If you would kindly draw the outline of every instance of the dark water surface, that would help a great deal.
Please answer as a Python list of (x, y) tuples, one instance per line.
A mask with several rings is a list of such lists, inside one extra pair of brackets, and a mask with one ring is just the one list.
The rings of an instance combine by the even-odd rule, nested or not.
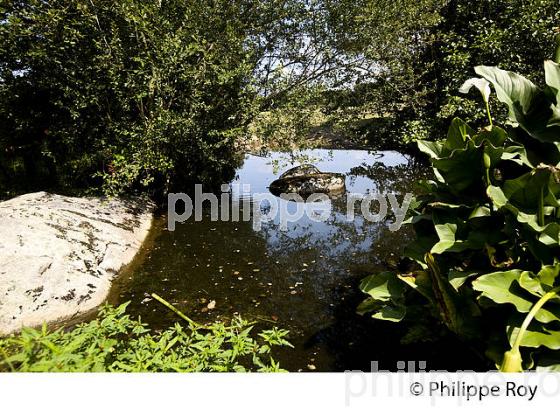
[[(399, 341), (405, 331), (402, 326), (358, 316), (354, 310), (363, 298), (358, 289), (359, 280), (371, 273), (389, 269), (387, 263), (395, 260), (412, 235), (407, 228), (391, 233), (387, 226), (395, 218), (390, 215), (385, 222), (369, 222), (362, 217), (360, 207), (356, 206), (355, 221), (346, 221), (346, 196), (331, 200), (332, 212), (327, 222), (315, 222), (306, 217), (288, 224), (288, 231), (281, 231), (278, 219), (263, 223), (261, 230), (255, 231), (252, 222), (212, 222), (207, 214), (202, 222), (189, 221), (178, 225), (174, 232), (168, 232), (165, 218), (158, 218), (145, 248), (130, 270), (117, 281), (111, 301), (115, 303), (131, 300), (130, 313), (140, 316), (155, 329), (164, 328), (178, 319), (154, 300), (146, 299), (145, 293), (156, 292), (171, 302), (193, 319), (203, 322), (229, 318), (237, 312), (247, 319), (259, 320), (265, 326), (275, 325), (290, 330), (290, 340), (296, 348), (280, 350), (276, 355), (283, 367), (291, 371), (337, 371), (354, 369), (369, 370), (371, 361), (378, 360), (385, 369), (394, 370), (399, 360), (428, 360), (428, 368), (459, 369), (473, 363), (468, 354), (457, 355), (456, 341), (444, 341), (445, 347), (432, 344), (401, 345)], [(405, 192), (414, 192), (413, 183), (426, 175), (426, 170), (412, 159), (393, 151), (373, 152), (357, 150), (310, 150), (295, 154), (273, 153), (266, 157), (248, 155), (232, 184), (250, 184), (251, 193), (234, 194), (234, 201), (251, 200), (251, 194), (268, 192), (267, 186), (284, 171), (303, 162), (312, 162), (322, 171), (346, 173), (347, 193), (395, 193), (399, 195), (399, 204)], [(290, 212), (305, 204), (289, 203)], [(206, 308), (211, 301), (215, 301), (215, 309)]]

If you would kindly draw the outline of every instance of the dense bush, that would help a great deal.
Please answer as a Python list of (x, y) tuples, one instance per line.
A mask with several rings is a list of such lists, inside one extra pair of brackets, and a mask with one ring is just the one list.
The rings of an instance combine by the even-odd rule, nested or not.
[(0, 5), (0, 153), (0, 173), (4, 179), (22, 172), (31, 180), (55, 181), (59, 186), (76, 187), (102, 186), (111, 194), (135, 188), (158, 190), (184, 181), (219, 182), (231, 175), (235, 137), (246, 119), (250, 101), (247, 84), (254, 65), (250, 47), (245, 47), (250, 30), (246, 1), (136, 1), (85, 0), (23, 1), (11, 0)]
[[(473, 101), (459, 103), (456, 90), (466, 77), (464, 66), (504, 63), (502, 68), (519, 71), (536, 82), (540, 63), (548, 54), (560, 16), (556, 0), (481, 0), (325, 1), (305, 2), (298, 0), (138, 1), (81, 0), (27, 1), (9, 0), (0, 4), (0, 164), (0, 186), (6, 188), (16, 175), (19, 189), (37, 189), (53, 183), (61, 187), (103, 187), (111, 194), (137, 188), (157, 192), (186, 181), (221, 182), (231, 176), (235, 161), (235, 142), (258, 111), (253, 129), (282, 141), (286, 124), (297, 143), (307, 127), (302, 122), (321, 110), (330, 123), (351, 124), (365, 113), (376, 120), (357, 132), (371, 143), (388, 141), (391, 147), (420, 138), (434, 139), (438, 129), (456, 114), (479, 126), (485, 115)], [(321, 98), (308, 97), (323, 92)]]
[(263, 330), (255, 338), (252, 324), (236, 316), (229, 325), (217, 322), (205, 327), (188, 319), (184, 325), (177, 323), (169, 329), (155, 333), (139, 320), (135, 320), (126, 314), (127, 303), (117, 307), (105, 306), (101, 308), (98, 318), (88, 323), (82, 324), (69, 331), (64, 330), (48, 331), (46, 326), (39, 330), (27, 328), (19, 335), (0, 340), (0, 371), (47, 372), (61, 371), (66, 372), (209, 372), (281, 371), (280, 365), (271, 357), (271, 348), (275, 346), (291, 346), (285, 339), (287, 331), (277, 329)]
[[(493, 67), (479, 66), (476, 71), (482, 78), (470, 79), (461, 90), (466, 92), (474, 86), (480, 90), (486, 105), (489, 124), (476, 131), (460, 119), (454, 119), (444, 142), (419, 141), (419, 149), (430, 156), (435, 179), (423, 183), (424, 195), (417, 198), (410, 221), (416, 233), (416, 239), (405, 251), (418, 267), (407, 272), (386, 272), (370, 276), (362, 282), (361, 289), (370, 296), (358, 309), (363, 313), (372, 311), (375, 318), (394, 321), (408, 320), (412, 323), (422, 323), (417, 316), (428, 312), (451, 331), (481, 349), (504, 370), (521, 370), (519, 347), (526, 349), (524, 368), (560, 366), (560, 260), (560, 101), (560, 65), (548, 60), (545, 64), (545, 86), (540, 88), (520, 75)], [(494, 87), (499, 101), (505, 104), (509, 111), (507, 130), (493, 124), (489, 109), (490, 83)], [(412, 325), (411, 331), (419, 335), (426, 331)], [(420, 303), (416, 297), (419, 292), (427, 302)], [(504, 351), (511, 349), (505, 357), (509, 360), (503, 361)]]
[[(544, 85), (542, 81), (542, 61), (552, 57), (550, 53), (554, 48), (554, 38), (560, 23), (560, 9), (556, 0), (486, 0), (464, 1), (454, 0), (448, 2), (442, 13), (442, 20), (434, 32), (419, 68), (423, 73), (420, 83), (424, 83), (430, 92), (426, 94), (425, 107), (417, 116), (431, 131), (432, 136), (455, 116), (460, 116), (472, 125), (482, 126), (486, 115), (475, 99), (465, 100), (457, 92), (460, 86), (471, 74), (465, 71), (465, 67), (474, 67), (480, 65), (498, 66), (503, 69), (519, 73), (539, 85)], [(492, 108), (496, 114), (501, 107), (496, 104)]]
[[(360, 106), (364, 112), (372, 112), (387, 119), (389, 127), (379, 128), (379, 121), (371, 121), (371, 128), (360, 131), (371, 144), (383, 146), (383, 139), (402, 145), (418, 139), (434, 140), (442, 137), (440, 132), (455, 116), (459, 116), (474, 126), (481, 126), (485, 119), (485, 112), (475, 100), (461, 98), (457, 89), (471, 75), (464, 68), (480, 65), (499, 65), (503, 69), (518, 72), (539, 85), (542, 61), (549, 57), (560, 22), (560, 10), (557, 0), (426, 0), (414, 2), (404, 1), (396, 2), (362, 0), (343, 2), (334, 17), (339, 41), (336, 46), (348, 51), (361, 53), (378, 64), (353, 86), (331, 91), (329, 108), (338, 108), (350, 113)], [(496, 114), (501, 107), (493, 105), (493, 109)]]

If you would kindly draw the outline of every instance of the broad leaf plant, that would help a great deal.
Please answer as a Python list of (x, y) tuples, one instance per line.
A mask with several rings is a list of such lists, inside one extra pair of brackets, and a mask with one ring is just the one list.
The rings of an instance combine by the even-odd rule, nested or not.
[[(359, 313), (371, 313), (374, 318), (398, 322), (406, 320), (413, 329), (418, 314), (427, 311), (449, 330), (483, 351), (503, 371), (519, 371), (530, 368), (560, 369), (560, 170), (560, 52), (556, 52), (556, 61), (545, 61), (545, 85), (542, 89), (519, 74), (502, 70), (496, 67), (480, 66), (474, 70), (480, 77), (466, 82), (460, 91), (467, 93), (473, 87), (480, 90), (488, 112), (489, 125), (476, 131), (459, 118), (453, 120), (445, 140), (440, 142), (418, 141), (418, 148), (430, 157), (434, 179), (422, 182), (423, 194), (417, 197), (407, 222), (413, 226), (417, 239), (406, 248), (405, 256), (416, 263), (407, 271), (378, 273), (363, 279), (360, 289), (369, 296), (358, 308)], [(491, 93), (491, 85), (498, 99), (508, 107), (508, 118), (502, 127), (493, 123), (488, 103)]]

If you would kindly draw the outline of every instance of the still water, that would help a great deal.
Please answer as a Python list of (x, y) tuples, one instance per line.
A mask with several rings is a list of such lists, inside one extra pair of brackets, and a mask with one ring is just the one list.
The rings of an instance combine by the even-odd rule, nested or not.
[[(387, 227), (394, 219), (390, 212), (386, 220), (371, 223), (362, 216), (360, 207), (356, 205), (354, 221), (347, 221), (346, 194), (330, 201), (331, 212), (327, 220), (319, 222), (304, 216), (296, 222), (289, 223), (286, 230), (281, 230), (278, 218), (263, 223), (260, 230), (255, 230), (252, 221), (231, 222), (211, 221), (208, 214), (200, 223), (192, 220), (177, 225), (175, 232), (168, 231), (165, 217), (158, 218), (153, 228), (150, 239), (133, 265), (117, 282), (111, 299), (114, 303), (132, 300), (129, 311), (157, 329), (165, 327), (178, 319), (156, 302), (146, 297), (146, 293), (158, 293), (195, 320), (203, 322), (229, 318), (236, 312), (265, 326), (277, 326), (290, 330), (289, 340), (296, 347), (279, 350), (276, 354), (283, 368), (293, 371), (318, 371), (369, 370), (371, 361), (378, 361), (389, 370), (394, 370), (398, 360), (429, 360), (428, 368), (454, 369), (471, 363), (468, 353), (460, 360), (451, 357), (451, 349), (429, 344), (401, 345), (399, 341), (406, 331), (404, 326), (381, 322), (355, 314), (356, 307), (364, 298), (357, 289), (360, 279), (371, 273), (389, 269), (412, 236), (406, 226), (393, 233)], [(250, 192), (233, 194), (233, 201), (250, 201), (254, 193), (265, 193), (270, 183), (286, 170), (303, 163), (312, 163), (322, 171), (346, 174), (347, 193), (395, 193), (401, 203), (403, 194), (414, 191), (414, 181), (426, 176), (426, 167), (418, 164), (411, 158), (392, 151), (374, 152), (359, 150), (309, 150), (296, 153), (273, 153), (266, 156), (247, 155), (232, 184), (250, 185)], [(303, 205), (290, 202), (287, 209)]]

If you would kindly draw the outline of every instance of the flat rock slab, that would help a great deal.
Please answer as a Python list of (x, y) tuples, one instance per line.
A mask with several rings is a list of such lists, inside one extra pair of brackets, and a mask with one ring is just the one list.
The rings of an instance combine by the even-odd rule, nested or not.
[(132, 261), (147, 235), (151, 225), (153, 205), (147, 200), (129, 200), (89, 198), (75, 198), (39, 192), (17, 197), (0, 203), (0, 336), (17, 331), (24, 326), (35, 326), (70, 319), (86, 313), (100, 305), (108, 296), (112, 280), (121, 268)]

